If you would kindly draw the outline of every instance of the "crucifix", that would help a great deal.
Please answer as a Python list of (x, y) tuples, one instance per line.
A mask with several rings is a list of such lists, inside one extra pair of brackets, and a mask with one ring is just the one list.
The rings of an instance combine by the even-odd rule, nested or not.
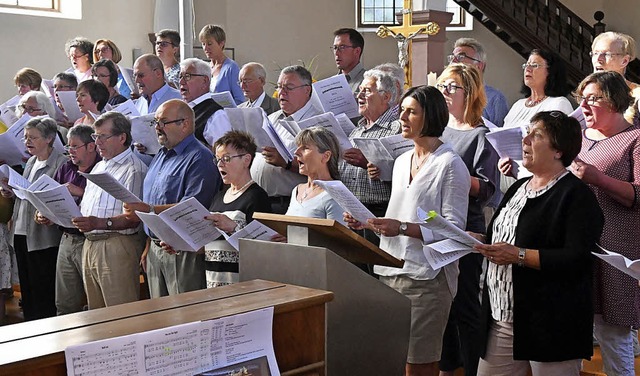
[(411, 66), (412, 62), (411, 55), (411, 43), (412, 39), (421, 34), (434, 35), (440, 31), (440, 26), (434, 22), (429, 22), (424, 25), (412, 25), (412, 0), (403, 0), (402, 21), (402, 25), (393, 27), (388, 27), (383, 25), (379, 27), (376, 33), (379, 37), (384, 38), (390, 35), (397, 41), (398, 47), (398, 65), (403, 68), (405, 72), (405, 87), (411, 87)]

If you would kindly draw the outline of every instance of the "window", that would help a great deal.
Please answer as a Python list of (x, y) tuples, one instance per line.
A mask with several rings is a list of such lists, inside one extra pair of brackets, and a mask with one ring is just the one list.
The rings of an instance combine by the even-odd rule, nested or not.
[[(403, 8), (403, 0), (356, 0), (356, 11), (357, 25), (358, 29), (373, 30), (377, 29), (380, 25), (395, 26), (399, 25), (396, 18), (396, 13), (401, 12)], [(472, 17), (467, 14), (463, 9), (452, 0), (447, 0), (446, 7), (446, 11), (453, 13), (452, 22), (447, 28), (447, 30), (472, 30)]]
[(76, 19), (82, 19), (82, 0), (0, 0), (0, 13), (6, 13), (20, 15), (40, 16), (45, 17)]

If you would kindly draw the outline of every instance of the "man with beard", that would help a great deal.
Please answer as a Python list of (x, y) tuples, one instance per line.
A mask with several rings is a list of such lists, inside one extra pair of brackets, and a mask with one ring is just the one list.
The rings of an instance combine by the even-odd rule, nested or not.
[[(161, 105), (156, 112), (155, 125), (159, 143), (162, 147), (149, 166), (149, 172), (144, 181), (143, 202), (124, 204), (128, 219), (139, 221), (134, 211), (159, 213), (182, 201), (195, 197), (204, 207), (209, 207), (214, 195), (220, 189), (221, 178), (213, 160), (213, 154), (208, 148), (198, 141), (194, 135), (195, 116), (193, 110), (182, 100), (169, 100)], [(152, 298), (176, 294), (206, 288), (204, 254), (192, 252), (182, 252), (168, 253), (163, 250), (160, 239), (146, 227), (147, 244), (141, 260), (142, 265), (147, 269), (150, 293)]]

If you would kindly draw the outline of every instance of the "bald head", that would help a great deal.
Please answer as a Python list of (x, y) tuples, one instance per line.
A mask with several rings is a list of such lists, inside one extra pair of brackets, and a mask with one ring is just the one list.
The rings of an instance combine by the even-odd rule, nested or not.
[(194, 133), (195, 116), (193, 110), (183, 100), (173, 99), (161, 104), (155, 114), (155, 119), (157, 120), (156, 129), (159, 144), (169, 149), (172, 149), (190, 135)]
[(165, 85), (164, 68), (161, 60), (156, 55), (150, 54), (146, 54), (139, 57), (135, 62), (133, 67), (135, 83), (136, 83), (141, 94), (145, 96), (150, 96)]

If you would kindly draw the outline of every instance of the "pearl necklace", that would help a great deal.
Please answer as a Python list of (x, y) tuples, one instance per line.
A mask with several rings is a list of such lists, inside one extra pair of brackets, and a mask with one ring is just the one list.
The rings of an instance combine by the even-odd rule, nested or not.
[(531, 97), (530, 97), (526, 100), (525, 105), (527, 107), (533, 107), (537, 105), (547, 98), (546, 94), (545, 96), (542, 97), (536, 100), (531, 99)]
[(249, 186), (253, 183), (254, 183), (254, 181), (250, 179), (249, 181), (240, 188), (234, 192), (231, 190), (233, 190), (232, 186), (228, 191), (231, 196), (235, 196), (242, 192)]

